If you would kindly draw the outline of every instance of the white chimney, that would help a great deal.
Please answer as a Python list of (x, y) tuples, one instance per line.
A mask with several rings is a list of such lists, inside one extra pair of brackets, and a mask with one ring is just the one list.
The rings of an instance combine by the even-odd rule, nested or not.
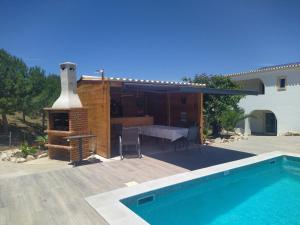
[(54, 103), (52, 107), (53, 108), (59, 109), (66, 108), (71, 108), (82, 107), (82, 105), (78, 95), (77, 94), (77, 90), (76, 69), (76, 64), (70, 62), (66, 62), (61, 64), (60, 65), (61, 89), (61, 93), (59, 97)]

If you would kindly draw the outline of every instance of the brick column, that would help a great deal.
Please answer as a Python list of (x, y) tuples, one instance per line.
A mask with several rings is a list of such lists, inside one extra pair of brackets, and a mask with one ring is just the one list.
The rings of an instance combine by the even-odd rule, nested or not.
[[(87, 109), (85, 108), (73, 108), (75, 109), (70, 109), (69, 114), (69, 129), (73, 134), (74, 135), (79, 135), (88, 134), (88, 118)], [(70, 151), (70, 160), (73, 161), (79, 160), (78, 141), (79, 140), (71, 140), (69, 145), (73, 148)], [(82, 157), (85, 158), (89, 156), (89, 139), (83, 139), (83, 142)]]

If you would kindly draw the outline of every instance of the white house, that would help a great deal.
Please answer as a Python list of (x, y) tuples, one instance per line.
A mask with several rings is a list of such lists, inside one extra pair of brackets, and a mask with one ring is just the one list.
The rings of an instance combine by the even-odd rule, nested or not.
[(277, 66), (265, 67), (252, 71), (228, 75), (234, 80), (241, 84), (244, 89), (259, 91), (259, 95), (255, 96), (247, 96), (242, 99), (239, 104), (245, 110), (245, 114), (252, 115), (247, 118), (241, 126), (244, 130), (245, 134), (281, 135), (288, 133), (286, 132), (300, 133), (300, 63), (292, 63)]

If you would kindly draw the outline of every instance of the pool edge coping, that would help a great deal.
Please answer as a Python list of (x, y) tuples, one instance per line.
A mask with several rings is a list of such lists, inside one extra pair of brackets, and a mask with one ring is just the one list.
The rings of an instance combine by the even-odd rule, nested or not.
[(284, 156), (300, 157), (300, 154), (296, 153), (276, 151), (265, 153), (250, 157), (238, 160), (216, 165), (192, 171), (185, 172), (157, 179), (152, 180), (129, 187), (124, 187), (110, 191), (90, 196), (85, 198), (89, 205), (97, 211), (105, 220), (108, 224), (113, 225), (129, 224), (134, 225), (150, 225), (144, 220), (120, 202), (120, 200), (133, 196), (165, 187), (194, 179), (203, 177), (249, 165), (270, 159), (277, 157)]

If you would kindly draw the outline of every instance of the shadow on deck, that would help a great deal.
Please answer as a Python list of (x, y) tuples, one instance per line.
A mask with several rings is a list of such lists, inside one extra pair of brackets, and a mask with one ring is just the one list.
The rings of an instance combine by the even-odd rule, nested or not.
[(198, 146), (198, 147), (186, 150), (174, 151), (164, 151), (152, 153), (146, 152), (143, 154), (149, 157), (159, 160), (190, 170), (194, 170), (203, 168), (215, 165), (237, 160), (249, 157), (255, 156), (255, 154), (231, 150), (217, 147), (207, 146)]

